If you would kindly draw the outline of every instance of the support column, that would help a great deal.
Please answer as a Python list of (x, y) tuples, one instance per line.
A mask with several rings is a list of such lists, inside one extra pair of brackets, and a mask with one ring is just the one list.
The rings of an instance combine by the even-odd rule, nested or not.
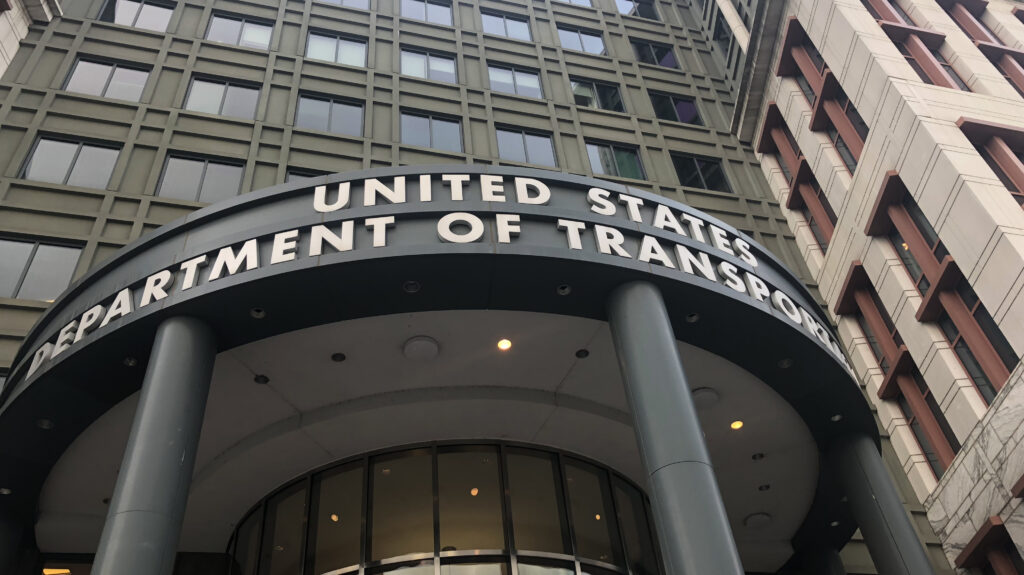
[(136, 413), (92, 571), (92, 575), (171, 575), (173, 567), (201, 429), (216, 350), (214, 337), (208, 326), (195, 318), (173, 317), (165, 320), (158, 326)]
[(743, 571), (679, 356), (674, 335), (662, 297), (657, 287), (647, 282), (632, 282), (613, 291), (608, 303), (609, 321), (618, 359), (634, 418), (634, 426), (650, 486), (654, 517), (667, 572), (676, 575), (743, 575)]
[(829, 450), (829, 459), (833, 471), (842, 483), (852, 511), (880, 575), (928, 575), (934, 572), (920, 541), (912, 525), (873, 440), (865, 435), (858, 434), (840, 439)]

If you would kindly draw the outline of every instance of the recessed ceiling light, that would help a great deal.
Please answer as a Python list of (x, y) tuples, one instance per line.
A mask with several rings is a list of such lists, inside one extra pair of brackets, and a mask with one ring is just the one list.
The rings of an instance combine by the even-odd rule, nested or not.
[(407, 359), (419, 361), (427, 361), (436, 358), (439, 353), (439, 346), (438, 342), (429, 336), (419, 335), (408, 339), (403, 345), (403, 354)]
[(249, 312), (251, 317), (255, 319), (262, 319), (266, 317), (266, 312), (263, 308), (257, 307), (253, 307), (255, 308), (251, 308)]
[(333, 522), (338, 522), (339, 520), (339, 516), (336, 514), (331, 514), (330, 516), (330, 520)]
[(720, 395), (715, 389), (708, 387), (699, 387), (691, 391), (694, 404), (698, 409), (707, 409), (719, 402)]
[(263, 374), (256, 374), (253, 379), (254, 382), (261, 385), (270, 383), (269, 377)]
[(840, 522), (838, 521), (834, 521), (830, 522), (830, 524), (831, 527), (838, 527), (840, 524)]
[(0, 488), (0, 495), (8, 495), (12, 494), (12, 490), (9, 488), (3, 487), (5, 488)]
[(770, 484), (763, 484), (758, 486), (758, 491), (765, 492), (765, 491), (769, 491), (771, 487)]
[(134, 367), (136, 366), (138, 362), (136, 358), (134, 357), (128, 356), (123, 359), (123, 365), (127, 366), (128, 367)]
[(595, 514), (595, 520), (600, 521), (601, 519), (601, 515), (599, 514)]
[(691, 313), (686, 316), (685, 317), (685, 321), (688, 323), (695, 323), (699, 321), (701, 316), (697, 313)]
[(744, 526), (750, 528), (762, 528), (767, 526), (772, 522), (772, 517), (769, 513), (759, 512), (748, 515), (743, 521)]
[(734, 430), (738, 430), (742, 428), (744, 426), (744, 422), (741, 420), (735, 420), (730, 424), (730, 428)]
[(588, 357), (589, 357), (590, 353), (589, 350), (585, 349), (580, 349), (575, 352), (575, 356), (580, 359), (584, 359)]
[(53, 421), (49, 419), (42, 418), (42, 419), (37, 420), (36, 424), (39, 429), (45, 430), (49, 430), (53, 429), (54, 425)]
[(513, 343), (508, 339), (502, 339), (497, 342), (497, 348), (502, 351), (506, 351), (510, 349)]
[(474, 487), (470, 491), (471, 496), (475, 497), (476, 496), (479, 494), (479, 489)]
[(840, 414), (835, 414), (829, 418), (833, 422), (838, 422), (842, 420), (844, 415)]
[(786, 369), (790, 368), (793, 364), (793, 360), (789, 358), (783, 358), (778, 361), (777, 364), (779, 368)]
[(343, 353), (337, 352), (339, 353), (333, 353), (331, 356), (331, 360), (335, 362), (342, 362), (346, 360), (347, 356)]
[(556, 289), (557, 295), (565, 296), (570, 294), (573, 288), (568, 284), (560, 284)]
[(413, 280), (406, 280), (402, 286), (403, 291), (409, 294), (413, 294), (419, 292), (421, 288), (421, 284), (417, 281)]
[(760, 452), (752, 454), (751, 459), (755, 461), (759, 461), (764, 459), (765, 458), (765, 454)]

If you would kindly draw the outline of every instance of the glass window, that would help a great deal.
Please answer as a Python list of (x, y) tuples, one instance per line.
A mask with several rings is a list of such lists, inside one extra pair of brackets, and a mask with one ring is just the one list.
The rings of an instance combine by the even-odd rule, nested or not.
[(297, 107), (295, 125), (298, 127), (307, 128), (354, 136), (361, 136), (363, 128), (363, 109), (362, 105), (350, 102), (305, 96), (300, 96)]
[(325, 3), (326, 3), (365, 10), (369, 10), (369, 0), (318, 0)]
[(498, 129), (497, 134), (499, 157), (505, 160), (530, 163), (554, 167), (557, 166), (550, 136), (503, 129)]
[(537, 73), (518, 69), (512, 69), (494, 66), (488, 67), (492, 90), (534, 98), (542, 98), (543, 94), (539, 77)]
[(237, 85), (232, 83), (193, 79), (185, 105), (186, 110), (251, 119), (255, 116), (259, 95), (259, 89)]
[(970, 92), (971, 90), (961, 77), (952, 66), (939, 51), (937, 48), (932, 50), (932, 53), (935, 59), (944, 70), (958, 88), (961, 90)]
[(311, 32), (309, 36), (306, 53), (307, 57), (314, 59), (335, 62), (341, 64), (360, 67), (366, 67), (366, 42), (362, 40), (344, 37), (329, 36)]
[(157, 191), (157, 195), (161, 197), (208, 203), (237, 195), (240, 189), (243, 172), (243, 166), (195, 158), (169, 157)]
[(508, 565), (501, 563), (451, 563), (441, 565), (440, 570), (441, 575), (508, 575), (509, 571)]
[(685, 97), (662, 94), (651, 92), (650, 95), (655, 114), (660, 119), (698, 125), (703, 125), (703, 122), (694, 99)]
[(263, 535), (262, 557), (260, 563), (260, 575), (290, 575), (301, 571), (302, 546), (306, 515), (306, 496), (305, 481), (284, 491), (268, 501), (267, 505)]
[(481, 13), (483, 27), (483, 31), (488, 34), (493, 34), (527, 41), (532, 40), (532, 38), (528, 22), (499, 14)]
[(401, 117), (401, 136), (403, 144), (422, 146), (454, 152), (462, 152), (461, 128), (459, 121), (441, 117), (415, 114), (402, 112)]
[(27, 179), (67, 185), (104, 189), (108, 183), (119, 153), (119, 149), (89, 144), (41, 138), (37, 143), (26, 166), (23, 177)]
[(401, 15), (403, 16), (436, 24), (447, 25), (452, 25), (452, 9), (451, 4), (442, 2), (419, 0), (401, 0)]
[(407, 75), (439, 81), (453, 83), (457, 82), (456, 62), (453, 57), (430, 53), (421, 52), (403, 49), (401, 53), (401, 73)]
[[(481, 549), (506, 549), (504, 534), (504, 521), (502, 511), (502, 491), (499, 477), (500, 469), (497, 448), (482, 446), (442, 452), (438, 455), (438, 473), (440, 544), (441, 551), (451, 551)], [(481, 574), (495, 572), (494, 566), (471, 569), (466, 566), (462, 569), (452, 569), (452, 573)]]
[(602, 37), (597, 34), (574, 29), (558, 27), (558, 33), (560, 42), (563, 48), (595, 54), (602, 55), (606, 54), (605, 48)]
[(76, 64), (67, 82), (65, 89), (69, 91), (130, 101), (138, 101), (148, 77), (148, 71), (129, 68), (116, 64), (101, 63), (79, 60)]
[(319, 574), (358, 565), (360, 561), (363, 481), (364, 468), (360, 463), (325, 472), (319, 476), (314, 485), (315, 516), (310, 523), (315, 532), (311, 536), (316, 542), (313, 572)]
[(638, 179), (645, 177), (637, 149), (615, 145), (605, 144), (587, 143), (586, 148), (593, 172), (598, 175), (608, 175)]
[[(566, 525), (564, 519), (564, 510), (559, 487), (561, 479), (555, 458), (545, 453), (510, 449), (507, 455), (508, 488), (510, 495), (510, 510), (515, 544), (518, 550), (558, 553), (569, 553)], [(529, 573), (555, 575), (559, 571), (545, 571), (538, 567)], [(519, 563), (519, 573), (524, 574), (524, 564)]]
[(575, 575), (575, 568), (571, 565), (562, 565), (557, 563), (545, 564), (526, 563), (521, 558), (518, 563), (518, 571), (519, 575)]
[(243, 19), (214, 15), (211, 19), (206, 39), (214, 41), (259, 49), (268, 49), (272, 32), (272, 26)]
[(630, 572), (635, 575), (659, 575), (652, 531), (648, 520), (643, 498), (637, 490), (621, 481), (616, 479), (613, 488), (616, 506), (619, 516), (619, 523), (625, 542)]
[(258, 508), (243, 521), (236, 534), (236, 540), (230, 572), (236, 575), (255, 575), (258, 559), (257, 555), (260, 549), (259, 540), (260, 521), (262, 517), (262, 509)]
[(618, 11), (622, 14), (655, 20), (659, 20), (658, 14), (652, 0), (616, 0), (616, 4)]
[(592, 0), (557, 0), (560, 1), (564, 1), (564, 2), (576, 5), (589, 7), (593, 7)]
[(637, 60), (643, 63), (655, 65), (669, 68), (678, 69), (679, 65), (671, 46), (651, 42), (642, 40), (631, 40), (631, 44), (633, 48)]
[(721, 161), (717, 159), (676, 153), (672, 153), (672, 158), (676, 173), (682, 186), (692, 187), (727, 192), (732, 192), (725, 176)]
[(615, 521), (610, 489), (605, 473), (590, 465), (570, 460), (565, 463), (566, 480), (570, 507), (573, 522), (577, 554), (582, 557), (623, 566)]
[(173, 7), (150, 2), (130, 0), (109, 0), (100, 15), (100, 20), (117, 24), (136, 27), (161, 32), (165, 32), (173, 11)]
[(574, 80), (570, 81), (575, 103), (579, 106), (602, 109), (619, 112), (624, 111), (620, 93), (617, 86), (584, 80)]
[(52, 301), (69, 285), (79, 258), (81, 249), (72, 247), (44, 244), (37, 242), (8, 240), (0, 239), (0, 297), (47, 301)]
[(713, 39), (719, 48), (724, 58), (730, 53), (733, 37), (732, 30), (725, 21), (723, 15), (719, 11), (715, 25)]
[(372, 511), (369, 560), (377, 560), (412, 553), (431, 553), (434, 548), (433, 521), (432, 457), (429, 451), (422, 450), (373, 458), (371, 468), (372, 496), (371, 507)]

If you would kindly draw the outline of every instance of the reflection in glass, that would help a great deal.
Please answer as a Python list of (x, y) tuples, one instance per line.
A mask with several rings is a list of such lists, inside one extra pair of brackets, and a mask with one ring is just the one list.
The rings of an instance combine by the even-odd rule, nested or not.
[(434, 564), (430, 561), (425, 561), (414, 564), (408, 564), (396, 566), (391, 566), (379, 567), (365, 570), (368, 575), (376, 575), (386, 573), (400, 573), (400, 575), (433, 575), (434, 571)]
[(166, 30), (172, 13), (171, 9), (162, 6), (158, 6), (150, 4), (144, 4), (141, 9), (135, 23), (135, 27), (161, 32)]
[(79, 248), (41, 244), (37, 249), (17, 295), (18, 298), (45, 301), (52, 301), (69, 285), (79, 258), (80, 252)]
[[(559, 478), (556, 461), (548, 454), (523, 450), (509, 451), (507, 457), (509, 490), (510, 494), (510, 511), (516, 548), (520, 550), (562, 553), (569, 553), (563, 509), (558, 492)], [(521, 574), (523, 566), (520, 562), (519, 568)]]
[(438, 454), (438, 475), (440, 538), (441, 549), (453, 550), (480, 549), (505, 549), (498, 457), (497, 450), (491, 446), (466, 449)]
[(581, 462), (572, 461), (565, 464), (569, 501), (576, 541), (576, 552), (582, 557), (620, 565), (622, 561), (612, 510), (610, 491), (605, 474), (592, 466)]
[(575, 570), (571, 566), (531, 564), (520, 561), (518, 564), (518, 571), (519, 575), (575, 575)]
[(626, 547), (628, 564), (632, 575), (658, 575), (655, 547), (643, 500), (637, 491), (624, 485), (621, 481), (615, 479), (613, 488), (616, 507), (619, 515), (620, 527)]
[(269, 47), (272, 29), (269, 26), (246, 22), (243, 27), (241, 36), (239, 43), (241, 46), (265, 49)]
[(416, 451), (397, 455), (374, 458), (372, 468), (372, 532), (370, 540), (370, 560), (376, 560), (412, 553), (432, 552), (434, 547), (433, 527), (432, 460), (429, 451)]
[(423, 78), (427, 78), (427, 58), (426, 54), (402, 50), (401, 55), (401, 73), (407, 75)]
[(440, 570), (441, 575), (508, 575), (509, 571), (508, 565), (501, 563), (455, 563), (441, 565)]
[(496, 132), (499, 155), (503, 160), (522, 162), (527, 161), (523, 137), (523, 133), (498, 129)]
[(260, 575), (292, 575), (301, 571), (302, 542), (305, 525), (306, 503), (305, 483), (303, 482), (275, 496), (268, 502), (263, 533), (263, 544), (260, 571)]
[(324, 473), (317, 482), (316, 515), (313, 522), (316, 535), (314, 573), (319, 574), (359, 564), (363, 483), (364, 469), (362, 465), (354, 465)]
[(194, 80), (190, 89), (188, 98), (185, 105), (185, 109), (201, 112), (216, 114), (219, 112), (225, 88), (225, 84), (198, 80)]
[(306, 54), (307, 57), (320, 60), (330, 61), (334, 61), (337, 45), (337, 39), (329, 37), (311, 33), (309, 37)]
[(213, 41), (232, 44), (237, 43), (243, 22), (240, 20), (214, 16), (211, 21), (207, 35), (207, 39)]
[(259, 96), (259, 91), (255, 89), (233, 85), (227, 87), (222, 113), (224, 115), (250, 119), (254, 117)]
[(115, 69), (105, 93), (106, 97), (131, 101), (139, 101), (145, 84), (148, 78), (148, 72), (140, 70), (119, 67)]
[(183, 158), (169, 158), (157, 192), (157, 196), (191, 201), (195, 201), (201, 183), (204, 166), (203, 161)]
[(250, 515), (240, 526), (237, 533), (232, 567), (230, 571), (230, 575), (255, 575), (259, 546), (258, 542), (260, 522), (262, 515), (259, 509)]
[(212, 203), (235, 196), (239, 191), (243, 169), (242, 166), (212, 162), (208, 162), (199, 195), (199, 202)]
[(71, 76), (66, 85), (66, 90), (68, 91), (98, 96), (102, 95), (112, 66), (108, 64), (103, 64), (80, 60), (76, 64)]
[(31, 255), (33, 247), (33, 243), (5, 240), (0, 240), (0, 297), (14, 297), (20, 280)]
[(56, 183), (60, 184), (64, 182), (78, 149), (79, 144), (55, 140), (40, 139), (26, 168), (25, 179)]
[(79, 153), (68, 179), (68, 185), (102, 189), (106, 187), (118, 156), (119, 150), (95, 146), (83, 145)]

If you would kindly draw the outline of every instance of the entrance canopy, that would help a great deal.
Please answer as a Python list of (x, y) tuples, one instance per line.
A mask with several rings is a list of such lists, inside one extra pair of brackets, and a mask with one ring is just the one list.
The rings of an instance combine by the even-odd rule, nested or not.
[[(300, 330), (394, 314), (474, 310), (540, 313), (604, 321), (609, 292), (621, 284), (641, 278), (659, 286), (677, 339), (698, 351), (722, 358), (764, 384), (797, 414), (820, 451), (840, 436), (857, 431), (877, 437), (873, 420), (826, 319), (800, 281), (766, 250), (723, 222), (665, 198), (602, 181), (537, 170), (462, 165), (387, 169), (333, 175), (277, 186), (205, 208), (132, 244), (70, 288), (31, 331), (17, 357), (11, 379), (0, 396), (0, 485), (13, 491), (0, 504), (27, 513), (34, 509), (46, 476), (68, 445), (104, 413), (139, 389), (156, 326), (167, 316), (199, 317), (215, 331), (220, 353)], [(814, 499), (795, 538), (826, 538), (840, 545), (855, 530), (831, 477), (821, 473)]]

